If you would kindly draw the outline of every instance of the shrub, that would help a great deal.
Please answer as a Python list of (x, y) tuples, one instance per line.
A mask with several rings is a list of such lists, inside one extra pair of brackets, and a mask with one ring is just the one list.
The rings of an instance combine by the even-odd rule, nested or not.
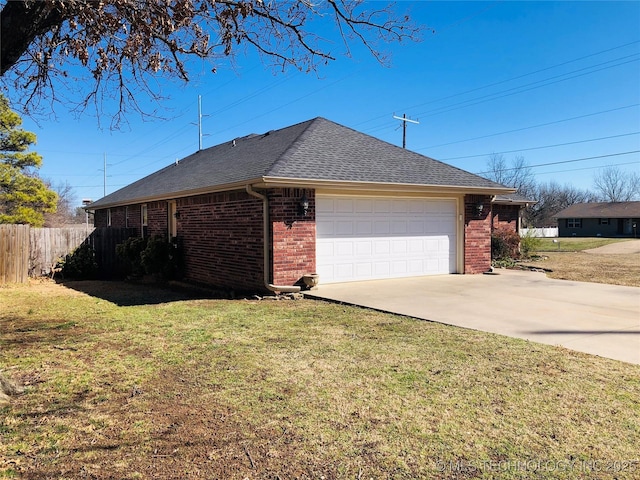
[(83, 244), (71, 253), (65, 256), (63, 260), (58, 265), (62, 268), (61, 272), (65, 278), (84, 279), (91, 279), (96, 277), (98, 272), (98, 265), (95, 256), (95, 252), (91, 245)]
[(169, 242), (163, 236), (156, 236), (149, 238), (139, 238), (133, 237), (116, 247), (116, 252), (123, 266), (124, 273), (128, 276), (135, 277), (139, 277), (145, 274), (153, 275), (158, 280), (165, 280), (179, 278), (182, 264), (182, 258), (181, 249), (177, 241)]
[(519, 253), (520, 237), (518, 233), (509, 229), (504, 228), (502, 229), (497, 229), (492, 233), (491, 240), (492, 260), (501, 260), (514, 259), (519, 257)]
[(181, 270), (181, 259), (182, 261), (181, 249), (176, 241), (168, 242), (166, 238), (159, 236), (154, 236), (148, 240), (145, 250), (141, 254), (141, 261), (146, 273), (154, 276), (159, 280), (165, 280), (178, 278)]
[(534, 237), (530, 229), (525, 235), (520, 238), (520, 248), (521, 256), (525, 258), (530, 258), (533, 254), (537, 252), (540, 247), (542, 243), (542, 239), (538, 237)]
[(116, 254), (121, 263), (123, 272), (125, 276), (142, 276), (145, 272), (142, 262), (141, 256), (147, 245), (147, 238), (130, 237), (124, 242), (116, 246)]

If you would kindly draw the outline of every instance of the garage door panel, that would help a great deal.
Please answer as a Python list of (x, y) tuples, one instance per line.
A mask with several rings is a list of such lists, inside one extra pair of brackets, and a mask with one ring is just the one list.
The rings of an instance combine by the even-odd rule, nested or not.
[(324, 283), (341, 282), (382, 278), (454, 273), (456, 268), (456, 229), (457, 205), (455, 200), (402, 199), (327, 197), (318, 194), (316, 198), (317, 226), (317, 269)]
[(354, 213), (354, 199), (336, 199), (334, 203), (334, 208), (336, 213)]
[(357, 199), (355, 202), (355, 209), (356, 213), (373, 213), (374, 209), (374, 207), (373, 200), (369, 199)]
[(373, 225), (371, 220), (362, 220), (355, 222), (355, 233), (359, 236), (370, 236), (373, 231)]
[[(330, 237), (334, 235), (335, 231), (334, 226), (334, 222), (330, 220), (316, 220), (316, 238)], [(316, 213), (319, 215), (319, 212)]]
[(354, 248), (354, 244), (351, 242), (347, 242), (341, 241), (343, 242), (337, 242), (336, 244), (336, 248), (335, 255), (345, 257), (343, 256), (347, 256), (349, 257), (353, 255)]
[(375, 199), (373, 204), (374, 206), (374, 213), (382, 214), (391, 212), (391, 202), (390, 200), (382, 199)]

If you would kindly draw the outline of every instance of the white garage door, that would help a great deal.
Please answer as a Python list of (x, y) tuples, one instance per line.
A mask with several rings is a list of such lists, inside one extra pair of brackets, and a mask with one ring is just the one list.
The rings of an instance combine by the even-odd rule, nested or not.
[(331, 283), (375, 279), (456, 273), (456, 201), (445, 199), (395, 198), (324, 196), (319, 194), (316, 198), (317, 252), (317, 269), (321, 283)]

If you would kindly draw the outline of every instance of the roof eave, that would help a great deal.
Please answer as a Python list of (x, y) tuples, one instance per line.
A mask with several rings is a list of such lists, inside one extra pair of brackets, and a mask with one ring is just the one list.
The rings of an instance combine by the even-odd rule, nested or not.
[(370, 191), (373, 189), (383, 192), (413, 192), (436, 193), (451, 193), (458, 194), (463, 193), (483, 195), (497, 195), (514, 193), (516, 189), (505, 187), (478, 187), (459, 185), (442, 185), (380, 182), (350, 181), (325, 180), (275, 177), (264, 177), (262, 182), (258, 186), (265, 188), (273, 187), (316, 188), (324, 188), (336, 190), (365, 190)]
[(369, 191), (374, 190), (384, 192), (412, 192), (433, 193), (495, 195), (514, 193), (516, 189), (493, 187), (481, 187), (450, 185), (440, 185), (392, 183), (325, 180), (269, 177), (259, 177), (252, 179), (210, 187), (139, 197), (125, 200), (101, 203), (95, 202), (84, 207), (85, 210), (93, 210), (102, 209), (167, 200), (174, 200), (180, 198), (240, 189), (249, 184), (255, 187), (264, 188), (324, 188), (336, 190), (358, 190)]
[(108, 202), (94, 206), (98, 201), (83, 207), (86, 210), (91, 210), (111, 208), (130, 205), (141, 204), (157, 201), (172, 200), (199, 195), (215, 193), (233, 190), (244, 189), (247, 184), (255, 185), (262, 182), (262, 178), (258, 178), (220, 185), (187, 190), (133, 198), (128, 200)]

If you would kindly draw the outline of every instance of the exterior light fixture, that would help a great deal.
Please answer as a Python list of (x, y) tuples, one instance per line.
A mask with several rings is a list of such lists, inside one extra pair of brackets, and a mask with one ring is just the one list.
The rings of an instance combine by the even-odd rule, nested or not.
[(306, 191), (305, 191), (300, 199), (299, 204), (299, 210), (301, 215), (306, 216), (308, 212), (309, 206), (309, 201), (306, 195)]
[(483, 212), (484, 206), (482, 202), (477, 202), (475, 206), (476, 210), (477, 217), (479, 218), (481, 217)]

